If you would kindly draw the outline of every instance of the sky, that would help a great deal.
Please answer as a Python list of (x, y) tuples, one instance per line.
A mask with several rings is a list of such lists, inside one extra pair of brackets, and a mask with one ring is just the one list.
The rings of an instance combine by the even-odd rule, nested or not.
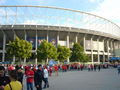
[(120, 5), (120, 0), (0, 0), (0, 5), (30, 5), (45, 6), (54, 6), (58, 7), (67, 8), (71, 9), (78, 10), (94, 14), (105, 18), (110, 20), (120, 26), (120, 7), (119, 3)]

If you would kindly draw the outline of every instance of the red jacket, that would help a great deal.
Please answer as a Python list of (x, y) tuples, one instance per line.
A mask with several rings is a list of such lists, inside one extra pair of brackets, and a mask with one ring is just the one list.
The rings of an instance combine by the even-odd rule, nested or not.
[(27, 80), (27, 82), (32, 83), (34, 79), (34, 71), (32, 70), (27, 70), (25, 74), (26, 74)]
[(57, 71), (58, 71), (58, 66), (54, 66), (54, 70)]

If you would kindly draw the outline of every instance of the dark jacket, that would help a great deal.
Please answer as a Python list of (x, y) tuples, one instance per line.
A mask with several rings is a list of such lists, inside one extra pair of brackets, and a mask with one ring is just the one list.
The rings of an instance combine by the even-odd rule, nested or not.
[(34, 78), (35, 86), (43, 84), (42, 83), (42, 81), (44, 78), (43, 73), (44, 75), (43, 71), (42, 71), (38, 69), (34, 75)]
[(23, 75), (25, 75), (21, 72), (17, 72), (17, 76), (18, 82), (19, 80), (22, 84), (23, 79)]
[(0, 86), (4, 85), (2, 86), (4, 86), (10, 82), (10, 80), (8, 76), (2, 76), (4, 77), (0, 77)]

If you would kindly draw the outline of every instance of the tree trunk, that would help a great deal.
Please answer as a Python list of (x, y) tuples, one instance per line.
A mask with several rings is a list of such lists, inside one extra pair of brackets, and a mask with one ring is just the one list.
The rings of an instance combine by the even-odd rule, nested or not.
[(48, 57), (45, 61), (45, 65), (47, 65), (49, 60)]
[(26, 58), (24, 58), (24, 65), (26, 65)]
[(12, 64), (15, 64), (15, 56), (13, 56), (13, 60)]
[(21, 61), (21, 57), (20, 60), (20, 64), (22, 64)]
[(37, 67), (37, 61), (38, 61), (36, 57), (35, 59), (35, 64)]

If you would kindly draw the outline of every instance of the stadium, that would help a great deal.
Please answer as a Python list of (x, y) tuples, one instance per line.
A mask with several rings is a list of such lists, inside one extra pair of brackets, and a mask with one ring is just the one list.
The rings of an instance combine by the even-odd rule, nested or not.
[(0, 56), (0, 60), (4, 62), (8, 59), (6, 51), (7, 45), (10, 41), (14, 40), (17, 35), (19, 38), (27, 40), (32, 43), (33, 47), (33, 48), (32, 52), (35, 53), (42, 40), (46, 40), (53, 43), (53, 44), (57, 45), (59, 44), (63, 46), (67, 46), (68, 48), (72, 48), (74, 42), (81, 44), (84, 48), (84, 52), (90, 56), (91, 60), (92, 63), (96, 62), (100, 63), (101, 62), (108, 62), (109, 58), (110, 57), (115, 56), (114, 51), (120, 48), (120, 27), (113, 22), (102, 17), (98, 16), (88, 13), (76, 10), (55, 7), (43, 6), (0, 6)]

